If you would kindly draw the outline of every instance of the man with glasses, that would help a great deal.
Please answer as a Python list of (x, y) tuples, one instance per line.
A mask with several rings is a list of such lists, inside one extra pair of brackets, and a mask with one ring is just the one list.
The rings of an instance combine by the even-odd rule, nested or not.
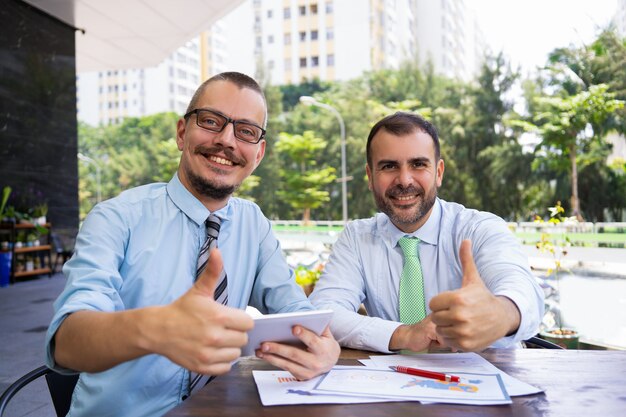
[[(268, 221), (255, 204), (231, 195), (261, 162), (265, 149), (266, 102), (261, 89), (254, 80), (240, 73), (224, 73), (213, 77), (201, 85), (192, 98), (187, 112), (177, 125), (177, 145), (182, 153), (178, 170), (170, 182), (145, 185), (124, 192), (117, 197), (99, 204), (90, 213), (79, 232), (74, 255), (64, 268), (68, 284), (55, 303), (55, 313), (47, 335), (47, 364), (60, 372), (81, 372), (74, 394), (70, 415), (75, 416), (119, 415), (160, 416), (190, 395), (191, 374), (218, 375), (227, 372), (240, 353), (254, 322), (242, 309), (251, 304), (265, 314), (314, 309), (294, 280)], [(299, 379), (307, 379), (329, 370), (337, 361), (340, 349), (328, 328), (320, 335), (295, 325), (294, 332), (308, 349), (274, 343), (264, 343), (256, 353), (258, 357), (289, 371)], [(210, 250), (216, 242), (219, 249)]]

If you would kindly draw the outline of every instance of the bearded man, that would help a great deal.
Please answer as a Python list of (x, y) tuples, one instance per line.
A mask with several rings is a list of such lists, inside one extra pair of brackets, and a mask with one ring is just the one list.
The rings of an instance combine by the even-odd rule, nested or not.
[[(442, 184), (444, 167), (437, 130), (430, 122), (412, 113), (399, 112), (384, 118), (374, 125), (367, 140), (366, 150), (369, 187), (380, 212), (373, 217), (349, 222), (338, 240), (310, 299), (316, 307), (334, 309), (331, 329), (341, 346), (383, 352), (403, 350), (420, 351), (428, 349), (432, 343), (463, 351), (478, 351), (488, 347), (514, 347), (537, 332), (544, 308), (543, 292), (535, 281), (522, 248), (503, 220), (495, 215), (466, 208), (459, 204), (443, 201), (437, 197), (437, 190)], [(366, 307), (367, 316), (356, 313), (362, 304)]]

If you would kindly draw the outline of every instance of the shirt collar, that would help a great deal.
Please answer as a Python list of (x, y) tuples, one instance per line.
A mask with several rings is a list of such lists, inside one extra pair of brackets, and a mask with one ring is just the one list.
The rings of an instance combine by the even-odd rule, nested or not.
[[(187, 216), (198, 225), (203, 225), (205, 221), (211, 213), (180, 181), (177, 172), (175, 174), (167, 185), (167, 191), (168, 195), (174, 204)], [(222, 208), (214, 212), (222, 221), (230, 219), (232, 213), (231, 200), (229, 197), (227, 204)]]
[(396, 227), (391, 221), (387, 215), (379, 213), (377, 219), (378, 229), (381, 231), (383, 240), (392, 248), (397, 246), (399, 239), (404, 236), (411, 236), (419, 238), (421, 242), (435, 246), (437, 245), (440, 226), (441, 213), (442, 213), (440, 200), (437, 197), (431, 213), (425, 224), (413, 233), (407, 234)]

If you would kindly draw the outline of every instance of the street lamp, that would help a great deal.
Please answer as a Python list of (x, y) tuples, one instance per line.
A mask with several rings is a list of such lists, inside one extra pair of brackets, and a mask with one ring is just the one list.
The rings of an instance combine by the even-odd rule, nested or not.
[(101, 186), (100, 167), (98, 163), (93, 159), (84, 155), (83, 154), (79, 152), (77, 155), (78, 159), (84, 162), (92, 164), (96, 167), (96, 171), (97, 191), (97, 202), (99, 203), (101, 200)]
[(348, 180), (346, 172), (346, 148), (345, 127), (344, 122), (339, 112), (333, 107), (325, 103), (320, 102), (310, 96), (302, 96), (299, 98), (299, 102), (307, 106), (315, 106), (323, 108), (334, 114), (338, 121), (340, 126), (341, 144), (341, 178), (337, 181), (341, 181), (342, 201), (342, 219), (345, 226), (348, 220), (347, 185)]

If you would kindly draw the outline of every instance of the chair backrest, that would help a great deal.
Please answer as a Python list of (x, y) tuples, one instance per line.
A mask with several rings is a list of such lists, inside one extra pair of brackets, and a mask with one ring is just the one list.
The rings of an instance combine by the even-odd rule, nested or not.
[(8, 387), (0, 397), (0, 417), (2, 417), (11, 399), (24, 387), (42, 376), (45, 376), (51, 397), (57, 416), (66, 416), (69, 411), (72, 395), (79, 376), (77, 375), (64, 375), (57, 373), (45, 366), (42, 366), (33, 370), (21, 377)]
[(540, 338), (536, 336), (534, 336), (524, 341), (526, 347), (531, 347), (549, 349), (564, 349), (564, 348), (556, 344), (546, 340)]

